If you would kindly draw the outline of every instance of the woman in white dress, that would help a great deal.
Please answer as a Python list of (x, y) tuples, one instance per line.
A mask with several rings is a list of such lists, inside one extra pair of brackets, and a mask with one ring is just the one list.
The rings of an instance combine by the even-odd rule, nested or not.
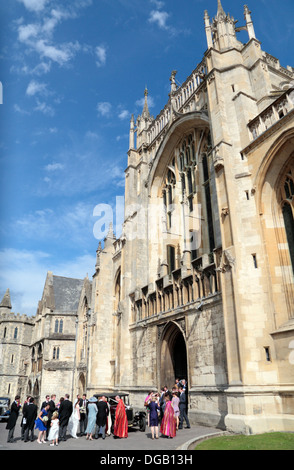
[(77, 433), (80, 420), (79, 401), (76, 399), (74, 403), (73, 411), (68, 424), (68, 431), (72, 437), (78, 439)]

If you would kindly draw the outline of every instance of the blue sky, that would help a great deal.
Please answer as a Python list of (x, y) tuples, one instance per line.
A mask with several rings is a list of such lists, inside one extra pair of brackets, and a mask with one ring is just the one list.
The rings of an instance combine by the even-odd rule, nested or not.
[[(115, 204), (115, 198), (124, 194), (124, 173), (127, 163), (129, 124), (132, 112), (136, 116), (142, 111), (145, 85), (149, 90), (149, 111), (156, 116), (168, 101), (170, 72), (178, 69), (177, 81), (183, 82), (201, 60), (207, 47), (203, 23), (204, 9), (213, 17), (217, 12), (217, 0), (59, 0), (0, 0), (0, 21), (1, 35), (0, 54), (1, 66), (0, 79), (3, 85), (3, 103), (0, 107), (1, 130), (0, 149), (1, 226), (0, 231), (0, 296), (10, 287), (14, 312), (34, 314), (43, 289), (47, 271), (52, 270), (54, 274), (81, 278), (93, 275), (98, 241), (94, 236), (93, 229), (96, 220), (92, 213), (97, 204)], [(293, 47), (294, 31), (293, 20), (294, 0), (256, 0), (250, 3), (256, 34), (264, 50), (279, 58), (283, 66), (294, 65)], [(243, 0), (222, 0), (223, 8), (243, 24)]]

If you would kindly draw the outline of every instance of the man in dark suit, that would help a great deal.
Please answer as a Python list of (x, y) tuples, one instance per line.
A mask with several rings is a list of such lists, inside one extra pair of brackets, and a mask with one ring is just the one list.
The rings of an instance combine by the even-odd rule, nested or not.
[(35, 421), (37, 418), (37, 407), (34, 403), (34, 399), (32, 396), (29, 401), (23, 409), (23, 417), (25, 421), (24, 428), (24, 442), (28, 442), (29, 438), (29, 433), (31, 433), (30, 439), (32, 443), (34, 440), (34, 431)]
[(102, 439), (105, 439), (105, 430), (107, 421), (107, 417), (109, 413), (109, 409), (106, 400), (105, 396), (102, 396), (96, 405), (98, 409), (98, 411), (96, 419), (96, 429), (95, 438), (98, 439), (100, 434), (102, 435)]
[(83, 394), (83, 395), (79, 402), (80, 412), (80, 434), (81, 436), (86, 435), (85, 431), (87, 426), (87, 411), (88, 401), (86, 397), (86, 394)]
[(47, 395), (46, 394), (45, 401), (43, 401), (41, 406), (41, 410), (45, 408), (49, 403), (50, 399), (50, 397), (51, 396)]
[(19, 413), (21, 407), (20, 400), (20, 396), (17, 395), (14, 402), (12, 403), (10, 416), (7, 423), (6, 429), (9, 430), (7, 443), (14, 443), (14, 432)]
[(181, 387), (179, 388), (180, 392), (180, 399), (179, 406), (180, 412), (179, 429), (182, 429), (183, 427), (183, 423), (184, 419), (185, 419), (187, 426), (187, 428), (191, 428), (190, 424), (186, 411), (187, 404), (186, 395), (185, 391), (184, 391), (183, 387)]
[(25, 428), (25, 423), (24, 419), (25, 409), (28, 405), (30, 401), (31, 396), (29, 395), (28, 395), (26, 400), (23, 405), (22, 414), (23, 415), (21, 423), (21, 438), (22, 442), (24, 440)]
[(59, 410), (59, 427), (60, 425), (59, 432), (59, 440), (62, 441), (66, 441), (66, 432), (69, 420), (71, 415), (73, 411), (73, 405), (71, 401), (69, 399), (69, 395), (67, 394), (65, 395), (65, 399), (61, 404)]

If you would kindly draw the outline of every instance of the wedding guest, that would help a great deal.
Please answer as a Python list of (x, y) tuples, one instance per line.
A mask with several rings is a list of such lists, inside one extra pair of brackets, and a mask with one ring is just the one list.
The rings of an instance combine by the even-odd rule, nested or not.
[(169, 393), (166, 393), (165, 396), (166, 405), (164, 415), (161, 424), (160, 432), (169, 438), (172, 438), (176, 436), (176, 427), (174, 414), (174, 410), (172, 406), (172, 402), (171, 402)]
[(64, 400), (64, 397), (61, 397), (59, 401), (56, 406), (57, 410), (58, 411), (59, 411), (61, 404)]
[(160, 409), (160, 417), (161, 421), (163, 419), (166, 403), (165, 398), (164, 400), (165, 394), (164, 387), (161, 388), (161, 389), (159, 401)]
[(63, 402), (62, 400), (60, 405), (59, 412), (59, 423), (60, 427), (59, 434), (59, 440), (62, 441), (66, 441), (66, 433), (69, 420), (73, 411), (73, 405), (71, 401), (68, 399), (70, 398), (68, 394), (66, 394)]
[(100, 434), (102, 435), (102, 439), (105, 439), (105, 431), (107, 420), (107, 418), (109, 411), (108, 405), (107, 405), (105, 396), (102, 396), (99, 400), (97, 404), (98, 414), (97, 412), (96, 421), (97, 426), (96, 429), (95, 438), (97, 438), (98, 439)]
[(111, 435), (112, 423), (112, 419), (110, 411), (110, 406), (108, 402), (107, 403), (107, 399), (105, 396), (105, 401), (107, 405), (108, 409), (108, 412), (106, 426), (106, 433), (109, 437)]
[(173, 393), (172, 404), (176, 421), (176, 430), (180, 429), (179, 428), (179, 419), (180, 413), (179, 404), (180, 400), (178, 394), (179, 396), (179, 394), (176, 389), (173, 389)]
[(30, 437), (31, 442), (35, 441), (34, 440), (34, 429), (35, 421), (37, 418), (37, 407), (34, 402), (34, 397), (31, 397), (29, 401), (29, 402), (25, 408), (23, 408), (23, 416), (25, 421), (24, 430), (24, 442), (28, 442), (29, 438), (29, 434), (31, 434)]
[(25, 426), (25, 420), (24, 415), (26, 407), (29, 403), (30, 397), (30, 395), (28, 395), (23, 405), (22, 413), (21, 428), (21, 438), (22, 442), (24, 440)]
[(10, 416), (7, 423), (6, 429), (9, 430), (7, 443), (14, 443), (14, 432), (19, 413), (21, 407), (20, 400), (20, 396), (17, 395), (14, 401), (11, 406), (11, 411)]
[(179, 425), (179, 429), (182, 429), (183, 427), (183, 422), (185, 418), (188, 430), (190, 427), (190, 423), (186, 412), (187, 404), (186, 394), (183, 388), (184, 387), (180, 387), (180, 399), (179, 403), (180, 413)]
[(71, 436), (76, 439), (78, 439), (77, 433), (80, 420), (80, 409), (79, 404), (80, 400), (79, 396), (78, 396), (74, 403), (73, 410), (72, 414), (69, 420), (68, 427), (68, 431)]
[(151, 399), (148, 404), (148, 407), (150, 411), (150, 424), (151, 430), (152, 440), (154, 440), (154, 432), (157, 440), (159, 438), (158, 433), (159, 418), (158, 414), (160, 413), (160, 407), (158, 403), (157, 397), (155, 395), (151, 397)]
[(147, 414), (147, 425), (150, 426), (150, 411), (148, 406), (150, 402), (153, 395), (153, 392), (151, 391), (149, 391), (148, 395), (146, 397), (144, 403), (145, 408), (146, 406)]
[(128, 436), (128, 422), (124, 403), (122, 399), (118, 396), (116, 396), (115, 399), (118, 403), (116, 410), (115, 416), (114, 431), (114, 436), (120, 438), (127, 438)]
[(54, 446), (54, 445), (58, 446), (59, 430), (59, 422), (58, 415), (59, 415), (58, 411), (54, 411), (52, 416), (51, 419), (50, 432), (49, 430), (48, 440), (51, 441), (52, 441), (50, 445), (50, 446)]
[(185, 379), (182, 379), (181, 382), (182, 387), (185, 393), (187, 392), (187, 383)]
[(48, 438), (48, 437), (51, 425), (51, 421), (53, 413), (57, 410), (55, 403), (56, 399), (56, 395), (52, 393), (51, 398), (48, 403), (49, 403), (50, 406), (48, 414), (48, 420), (46, 434), (47, 440)]
[(81, 436), (85, 435), (85, 433), (87, 425), (87, 408), (88, 402), (86, 394), (83, 394), (82, 398), (81, 398), (79, 403), (80, 411), (80, 434)]
[(181, 385), (179, 378), (176, 378), (174, 388), (177, 388), (178, 389)]
[(47, 404), (49, 404), (50, 399), (50, 395), (46, 395), (45, 400), (46, 401), (43, 401), (41, 405), (41, 409), (44, 409), (45, 408)]
[(167, 386), (165, 384), (164, 389), (165, 396), (167, 393), (169, 395), (169, 399), (172, 400), (172, 393), (169, 391)]
[(34, 428), (39, 430), (38, 440), (37, 438), (38, 445), (39, 444), (45, 443), (45, 439), (47, 427), (46, 425), (48, 420), (48, 412), (50, 407), (49, 402), (41, 411), (38, 416), (37, 420), (35, 421), (36, 427)]
[(93, 397), (89, 399), (88, 406), (88, 421), (86, 431), (86, 439), (89, 440), (93, 440), (93, 434), (95, 433), (96, 423), (96, 418), (98, 410), (96, 404), (98, 400), (94, 397)]

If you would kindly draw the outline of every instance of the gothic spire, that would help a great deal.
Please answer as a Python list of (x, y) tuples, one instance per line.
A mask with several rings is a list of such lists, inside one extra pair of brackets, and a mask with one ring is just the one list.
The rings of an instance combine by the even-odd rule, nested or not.
[(218, 0), (218, 7), (217, 18), (222, 17), (226, 17), (226, 14), (222, 6), (221, 1), (222, 0)]
[(144, 109), (143, 107), (142, 118), (145, 119), (149, 119), (150, 117), (150, 115), (148, 105), (148, 90), (146, 86), (144, 94), (145, 96)]
[(115, 239), (115, 237), (113, 228), (113, 224), (112, 221), (109, 225), (109, 230), (105, 240), (108, 239)]
[(134, 114), (132, 114), (130, 124), (129, 144), (129, 149), (134, 149), (135, 147), (135, 123)]
[(5, 308), (12, 309), (11, 301), (10, 296), (10, 292), (8, 288), (4, 296), (0, 305), (0, 308)]

